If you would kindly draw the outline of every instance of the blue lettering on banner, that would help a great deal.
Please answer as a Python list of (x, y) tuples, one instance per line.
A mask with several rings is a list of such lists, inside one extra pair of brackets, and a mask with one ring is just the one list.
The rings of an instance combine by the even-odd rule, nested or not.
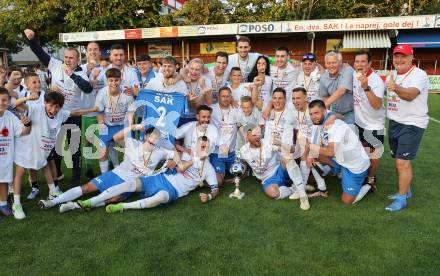
[(166, 141), (165, 147), (171, 148), (174, 143), (175, 135), (179, 121), (181, 115), (187, 113), (187, 97), (179, 92), (165, 93), (150, 90), (142, 89), (139, 93), (134, 106), (145, 106), (143, 123), (146, 129), (153, 126), (160, 130), (162, 138)]
[(263, 33), (274, 32), (275, 30), (275, 24), (271, 23), (265, 23), (261, 24), (243, 24), (239, 25), (239, 32), (242, 33)]

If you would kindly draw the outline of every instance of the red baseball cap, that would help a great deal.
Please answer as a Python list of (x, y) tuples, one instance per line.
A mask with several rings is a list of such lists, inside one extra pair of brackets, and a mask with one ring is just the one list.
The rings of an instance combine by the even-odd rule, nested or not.
[(413, 55), (413, 49), (410, 45), (406, 44), (401, 44), (396, 46), (393, 51), (393, 55), (399, 53), (406, 55)]

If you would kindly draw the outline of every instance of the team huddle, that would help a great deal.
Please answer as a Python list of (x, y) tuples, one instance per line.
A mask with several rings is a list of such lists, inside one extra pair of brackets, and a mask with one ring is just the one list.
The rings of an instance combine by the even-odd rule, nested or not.
[[(126, 64), (124, 47), (117, 44), (111, 47), (108, 61), (102, 58), (99, 46), (96, 42), (87, 43), (85, 64), (80, 65), (80, 54), (76, 48), (66, 48), (63, 62), (49, 56), (39, 44), (33, 31), (28, 29), (24, 31), (31, 49), (52, 75), (47, 88), (38, 71), (24, 75), (19, 67), (0, 71), (0, 210), (2, 215), (22, 219), (26, 217), (21, 202), (21, 192), (23, 177), (27, 170), (32, 188), (27, 200), (35, 200), (40, 193), (37, 177), (38, 171), (42, 171), (49, 190), (48, 198), (37, 201), (42, 210), (58, 206), (60, 212), (104, 206), (107, 213), (147, 208), (173, 202), (199, 187), (208, 186), (211, 192), (198, 194), (203, 204), (218, 197), (222, 186), (234, 179), (231, 170), (234, 164), (243, 163), (245, 168), (242, 177), (255, 176), (261, 183), (263, 191), (268, 198), (298, 200), (301, 210), (310, 210), (309, 198), (328, 197), (326, 176), (338, 176), (342, 187), (341, 201), (351, 205), (361, 200), (367, 193), (376, 191), (378, 180), (376, 176), (384, 150), (385, 120), (389, 119), (388, 138), (391, 154), (395, 161), (398, 191), (388, 197), (393, 201), (384, 209), (397, 212), (406, 207), (411, 196), (412, 173), (411, 160), (415, 159), (424, 131), (428, 124), (428, 77), (424, 71), (413, 65), (413, 49), (408, 45), (397, 45), (393, 51), (393, 63), (395, 70), (391, 70), (385, 82), (372, 69), (370, 52), (362, 51), (355, 54), (353, 67), (342, 62), (342, 55), (334, 50), (326, 53), (324, 66), (320, 65), (313, 53), (305, 53), (301, 60), (290, 60), (288, 47), (278, 47), (275, 51), (275, 61), (273, 65), (267, 56), (252, 52), (249, 38), (242, 36), (237, 39), (237, 54), (217, 52), (213, 66), (207, 66), (201, 58), (195, 58), (178, 70), (176, 58), (170, 56), (164, 57), (156, 68), (152, 66), (153, 60), (147, 55), (138, 56), (134, 67)], [(169, 115), (163, 106), (153, 106), (144, 94), (152, 90), (165, 102), (181, 97), (183, 104), (176, 114), (176, 126), (164, 118)], [(66, 191), (61, 190), (63, 159), (72, 171), (72, 178)], [(151, 107), (161, 116), (153, 120), (146, 115)], [(88, 183), (81, 183), (83, 157)], [(92, 168), (92, 159), (99, 161), (100, 176)], [(66, 162), (64, 142), (68, 145), (72, 158)], [(139, 193), (140, 200), (129, 200), (134, 193)], [(78, 200), (86, 194), (96, 195), (88, 199)], [(164, 131), (172, 132), (172, 137), (164, 135)], [(124, 152), (120, 163), (118, 152)], [(13, 194), (9, 205), (8, 193)]]

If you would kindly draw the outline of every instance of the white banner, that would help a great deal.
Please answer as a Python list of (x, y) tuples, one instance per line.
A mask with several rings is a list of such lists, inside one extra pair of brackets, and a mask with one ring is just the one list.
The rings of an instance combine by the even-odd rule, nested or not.
[(268, 33), (281, 33), (282, 29), (282, 23), (280, 22), (263, 22), (261, 23), (246, 23), (238, 24), (238, 33), (241, 34), (249, 34)]

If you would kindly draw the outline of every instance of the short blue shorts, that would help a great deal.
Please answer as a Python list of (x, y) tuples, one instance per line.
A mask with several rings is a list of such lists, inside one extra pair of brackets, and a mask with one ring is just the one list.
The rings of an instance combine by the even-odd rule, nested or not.
[(217, 174), (223, 174), (229, 171), (229, 170), (235, 162), (236, 157), (235, 152), (230, 152), (226, 158), (219, 158), (219, 155), (216, 153), (212, 153), (210, 156), (210, 162), (213, 166)]
[(279, 164), (276, 170), (272, 176), (263, 181), (263, 190), (266, 190), (269, 185), (275, 184), (279, 186), (288, 186), (289, 183), (291, 183), (291, 180), (288, 174), (287, 170), (280, 165)]
[(97, 188), (100, 192), (102, 192), (111, 187), (124, 183), (125, 181), (112, 171), (109, 171), (105, 173), (91, 180), (91, 181)]
[(357, 196), (359, 192), (365, 181), (365, 179), (368, 173), (368, 169), (361, 173), (357, 174), (353, 173), (348, 169), (340, 165), (333, 159), (332, 160), (332, 172), (335, 173), (341, 173), (342, 177), (342, 188), (343, 192), (351, 196)]
[(141, 191), (141, 197), (146, 198), (150, 197), (154, 195), (160, 191), (166, 191), (169, 195), (169, 201), (167, 202), (172, 202), (178, 200), (178, 193), (176, 189), (172, 185), (165, 177), (163, 173), (151, 176), (142, 176), (139, 178), (142, 186)]
[(106, 125), (104, 129), (99, 129), (100, 147), (103, 148), (107, 147), (112, 140), (114, 135), (121, 130), (124, 129), (124, 125), (108, 126)]

